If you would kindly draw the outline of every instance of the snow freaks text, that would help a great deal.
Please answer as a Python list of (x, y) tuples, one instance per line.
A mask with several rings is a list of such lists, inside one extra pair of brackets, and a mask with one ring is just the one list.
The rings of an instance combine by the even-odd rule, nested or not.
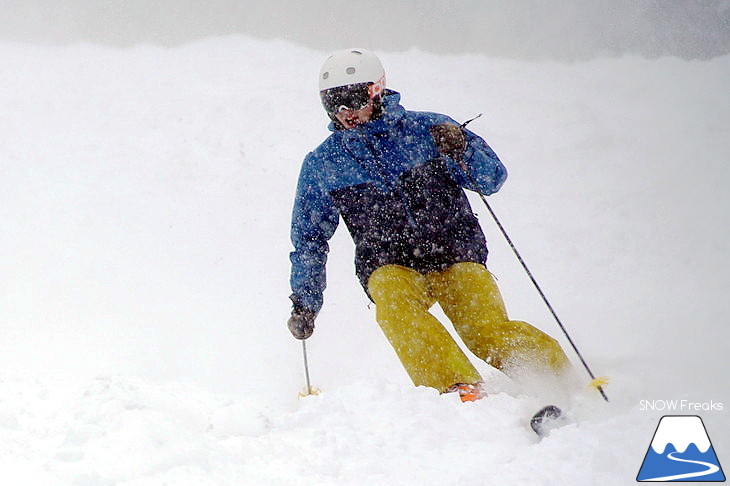
[(668, 400), (664, 399), (654, 400), (641, 399), (639, 403), (639, 411), (659, 411), (682, 412), (718, 411), (724, 411), (724, 403), (712, 401), (706, 402), (694, 402), (686, 399), (676, 400)]

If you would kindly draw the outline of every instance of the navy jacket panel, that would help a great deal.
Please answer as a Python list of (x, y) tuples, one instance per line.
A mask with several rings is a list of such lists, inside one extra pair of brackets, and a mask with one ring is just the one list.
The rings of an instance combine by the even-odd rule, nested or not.
[(374, 184), (361, 184), (332, 191), (331, 196), (348, 228), (356, 246), (356, 273), (366, 292), (368, 279), (373, 271), (383, 265), (396, 264), (412, 268), (422, 273), (444, 269), (456, 262), (470, 261), (484, 264), (487, 256), (486, 241), (476, 218), (462, 189), (450, 175), (442, 159), (434, 159), (405, 172), (401, 176), (400, 184), (390, 191), (382, 191)]

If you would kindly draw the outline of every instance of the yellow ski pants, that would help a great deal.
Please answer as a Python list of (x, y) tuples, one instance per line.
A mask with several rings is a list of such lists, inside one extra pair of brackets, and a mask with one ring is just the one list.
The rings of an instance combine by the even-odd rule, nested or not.
[(376, 319), (414, 384), (432, 387), (444, 392), (457, 383), (473, 384), (482, 381), (482, 377), (445, 328), (428, 310), (438, 302), (467, 347), (478, 357), (509, 375), (512, 371), (525, 368), (542, 373), (559, 374), (569, 367), (569, 361), (558, 343), (548, 335), (527, 323), (509, 320), (501, 295), (491, 274), (483, 264), (466, 262), (455, 264), (444, 270), (425, 274), (397, 265), (386, 265), (374, 271), (368, 281), (368, 290), (376, 306)]

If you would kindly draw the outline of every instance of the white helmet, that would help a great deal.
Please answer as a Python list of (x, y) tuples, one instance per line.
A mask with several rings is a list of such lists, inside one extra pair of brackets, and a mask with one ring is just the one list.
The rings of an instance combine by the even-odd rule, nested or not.
[(373, 83), (371, 90), (372, 97), (381, 96), (385, 88), (385, 71), (378, 57), (367, 49), (352, 48), (335, 52), (323, 63), (319, 76), (319, 92), (338, 87), (363, 83)]

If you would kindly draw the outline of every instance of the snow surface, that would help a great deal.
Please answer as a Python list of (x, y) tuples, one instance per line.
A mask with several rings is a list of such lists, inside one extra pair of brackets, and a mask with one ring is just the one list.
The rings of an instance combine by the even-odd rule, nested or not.
[[(472, 404), (411, 385), (373, 319), (374, 313), (352, 273), (353, 247), (343, 225), (332, 240), (326, 302), (308, 346), (312, 381), (323, 393), (298, 399), (303, 383), (301, 347), (288, 333), (288, 219), (300, 161), (328, 133), (316, 92), (316, 73), (326, 53), (282, 43), (236, 36), (206, 40), (168, 50), (150, 46), (116, 49), (80, 44), (59, 48), (0, 43), (0, 332), (0, 474), (3, 484), (56, 486), (231, 485), (517, 485), (633, 484), (660, 416), (684, 411), (641, 410), (641, 400), (686, 400), (694, 403), (721, 402), (725, 409), (700, 412), (719, 458), (730, 457), (730, 396), (727, 385), (729, 263), (728, 220), (730, 173), (730, 56), (704, 61), (620, 57), (574, 63), (509, 61), (477, 56), (436, 56), (419, 52), (381, 53), (391, 87), (402, 92), (407, 109), (442, 111), (460, 120), (486, 113), (469, 127), (484, 136), (506, 163), (511, 177), (491, 202), (596, 374), (611, 376), (608, 405), (594, 392), (576, 393), (569, 411), (573, 421), (540, 441), (526, 425), (530, 415), (543, 403), (483, 363), (476, 363), (487, 379), (490, 397)], [(512, 317), (529, 321), (566, 343), (476, 197), (472, 201), (490, 240), (490, 268), (497, 276)]]

